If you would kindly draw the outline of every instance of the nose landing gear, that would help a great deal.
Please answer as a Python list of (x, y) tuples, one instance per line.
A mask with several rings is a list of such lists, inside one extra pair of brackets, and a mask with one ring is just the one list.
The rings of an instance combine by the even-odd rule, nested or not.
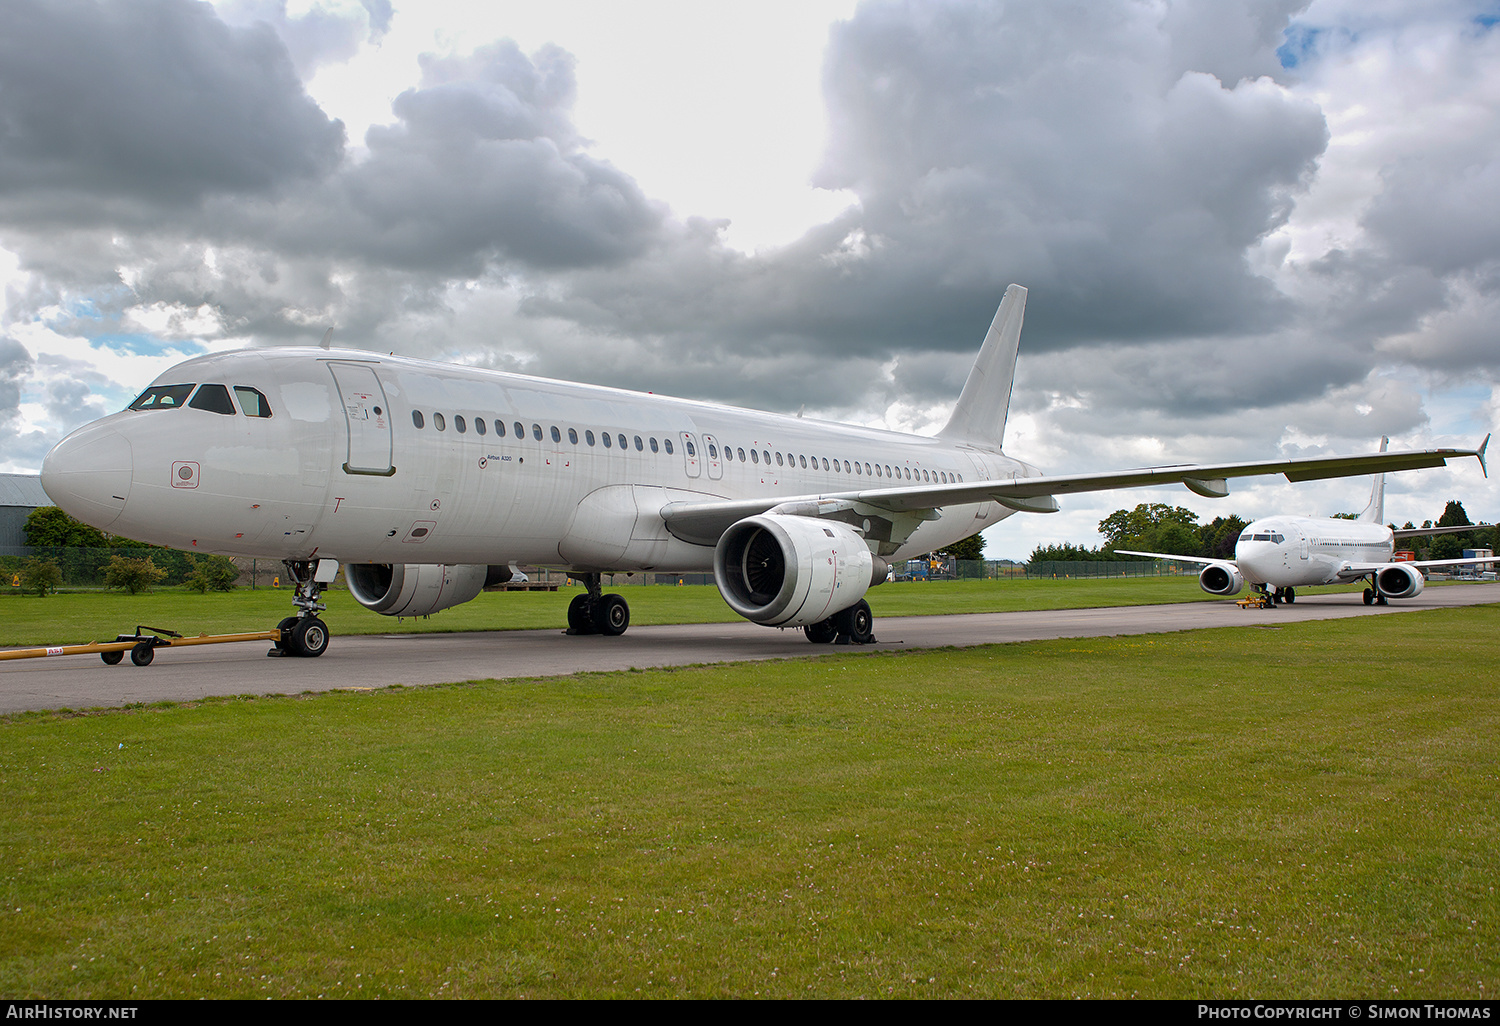
[(338, 561), (330, 559), (313, 560), (284, 560), (288, 578), (297, 586), (292, 602), (300, 610), (297, 615), (285, 618), (278, 625), (281, 637), (266, 654), (273, 656), (317, 657), (328, 648), (330, 636), (327, 626), (316, 614), (328, 608), (320, 600), (321, 592), (333, 581), (338, 569)]

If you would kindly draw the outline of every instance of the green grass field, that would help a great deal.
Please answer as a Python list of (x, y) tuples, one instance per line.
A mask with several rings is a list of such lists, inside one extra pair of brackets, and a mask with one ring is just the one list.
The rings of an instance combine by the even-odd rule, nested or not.
[(1, 721), (0, 993), (20, 997), (525, 996), (1488, 998), (1500, 984), (1500, 813), (1496, 804), (1500, 703), (1488, 656), (1500, 607), (1470, 608), (1121, 639), (1067, 640), (926, 653), (841, 655), (797, 661), (198, 703), (69, 716), (26, 714)]
[[(65, 593), (41, 598), (12, 595), (0, 601), (0, 647), (76, 644), (108, 639), (144, 624), (196, 635), (268, 629), (293, 612), (290, 589), (263, 589), (203, 594), (171, 588), (140, 595), (94, 592)], [(1194, 576), (1118, 579), (963, 581), (932, 583), (890, 583), (871, 590), (868, 597), (877, 617), (1167, 603), (1193, 601), (1223, 601), (1201, 591)], [(555, 592), (494, 592), (426, 619), (398, 620), (364, 610), (343, 589), (324, 593), (330, 609), (324, 615), (335, 637), (342, 635), (548, 628), (565, 629), (567, 604), (582, 588), (565, 588)], [(732, 622), (738, 620), (712, 585), (629, 587), (614, 589), (628, 598), (633, 624)], [(1341, 589), (1304, 589), (1307, 594)]]

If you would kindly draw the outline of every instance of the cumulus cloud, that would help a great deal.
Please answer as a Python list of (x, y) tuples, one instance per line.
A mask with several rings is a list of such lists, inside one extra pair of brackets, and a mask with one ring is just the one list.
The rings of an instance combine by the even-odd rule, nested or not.
[(379, 42), (389, 30), (393, 14), (391, 0), (362, 0), (358, 3), (318, 3), (306, 7), (299, 16), (291, 14), (285, 0), (230, 0), (217, 6), (218, 15), (231, 25), (249, 25), (263, 23), (273, 28), (285, 45), (289, 56), (301, 77), (305, 79), (319, 67), (351, 58), (363, 42)]
[(514, 261), (531, 268), (548, 269), (617, 262), (639, 253), (651, 240), (665, 217), (665, 206), (649, 202), (631, 177), (587, 154), (570, 118), (575, 89), (572, 57), (551, 45), (528, 58), (510, 41), (490, 45), (466, 57), (424, 57), (422, 84), (396, 97), (396, 124), (372, 127), (367, 136), (368, 159), (346, 170), (331, 187), (339, 201), (331, 220), (311, 223), (364, 262), (476, 276), (489, 260)]
[(207, 6), (178, 0), (18, 0), (6, 7), (6, 31), (0, 35), (0, 209), (8, 222), (74, 225), (149, 218), (161, 210), (191, 206), (213, 193), (262, 193), (289, 182), (325, 175), (341, 158), (344, 131), (307, 97), (278, 37), (266, 26), (230, 29)]
[(21, 382), (29, 375), (33, 362), (31, 355), (24, 346), (12, 338), (0, 337), (0, 426), (16, 417), (21, 401)]

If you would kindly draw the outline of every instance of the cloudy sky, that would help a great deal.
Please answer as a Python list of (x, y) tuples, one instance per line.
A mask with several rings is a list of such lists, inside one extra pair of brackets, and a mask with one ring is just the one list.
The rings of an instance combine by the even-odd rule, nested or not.
[[(1183, 462), (1372, 451), (1383, 433), (1399, 448), (1475, 444), (1500, 421), (1500, 2), (1299, 0), (649, 3), (224, 0), (7, 0), (0, 66), (0, 470), (30, 472), (68, 429), (123, 406), (156, 375), (188, 355), (234, 347), (315, 343), (330, 325), (341, 344), (931, 433), (943, 423), (1007, 283), (1031, 289), (1006, 450), (1053, 473)], [(1072, 497), (1055, 516), (1016, 516), (988, 532), (988, 555), (1023, 557), (1039, 542), (1097, 543), (1097, 520), (1138, 500), (1187, 505), (1205, 517), (1359, 510), (1369, 483), (1241, 485), (1228, 500), (1203, 500), (1181, 489)], [(1473, 462), (1391, 478), (1387, 517), (1421, 522), (1458, 497), (1475, 519), (1500, 516), (1500, 490)]]

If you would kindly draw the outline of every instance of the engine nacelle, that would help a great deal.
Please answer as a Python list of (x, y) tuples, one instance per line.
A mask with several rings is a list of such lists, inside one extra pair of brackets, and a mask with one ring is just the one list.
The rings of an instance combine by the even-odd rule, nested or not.
[(503, 583), (511, 578), (510, 568), (504, 565), (382, 564), (347, 564), (344, 569), (351, 595), (362, 605), (380, 614), (392, 616), (423, 616), (472, 600), (487, 584)]
[(792, 515), (766, 514), (743, 519), (724, 532), (715, 549), (714, 571), (716, 583), (727, 604), (739, 615), (762, 625), (794, 627), (812, 625), (856, 604), (873, 584), (885, 581), (889, 568), (885, 560), (873, 555), (859, 532), (840, 522)]
[(1415, 597), (1421, 593), (1425, 584), (1425, 579), (1420, 569), (1405, 563), (1391, 563), (1380, 567), (1374, 575), (1378, 592), (1390, 598), (1402, 599)]
[(1200, 586), (1204, 591), (1214, 595), (1231, 596), (1239, 593), (1245, 583), (1243, 577), (1234, 563), (1217, 562), (1206, 565), (1199, 573)]

